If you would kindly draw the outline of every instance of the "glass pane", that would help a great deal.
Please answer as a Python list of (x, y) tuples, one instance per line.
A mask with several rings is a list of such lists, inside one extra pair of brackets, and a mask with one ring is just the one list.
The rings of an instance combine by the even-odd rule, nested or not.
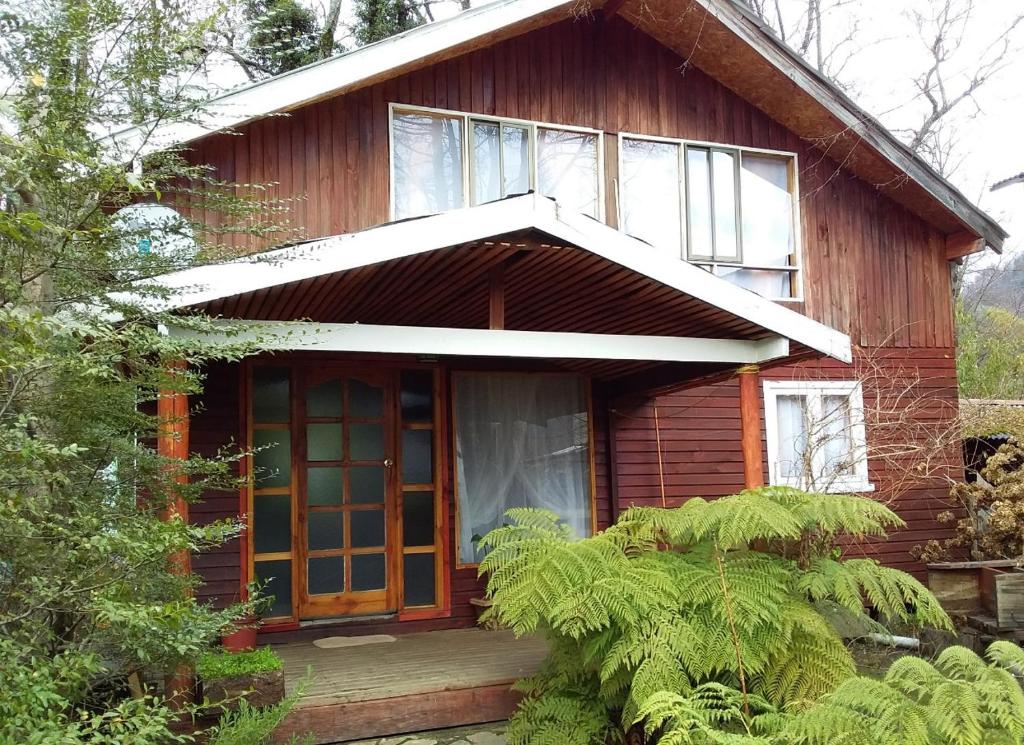
[(383, 425), (374, 423), (354, 423), (349, 425), (350, 458), (354, 461), (380, 460), (384, 459), (384, 448)]
[(400, 401), (402, 421), (407, 423), (416, 422), (431, 422), (433, 418), (433, 371), (406, 370), (401, 373), (401, 386)]
[(290, 433), (285, 430), (253, 430), (253, 446), (254, 484), (256, 488), (277, 488), (288, 487), (291, 482), (291, 452)]
[(527, 128), (508, 125), (502, 125), (503, 175), (504, 195), (508, 196), (527, 193), (530, 189), (529, 133)]
[(855, 455), (851, 429), (853, 422), (851, 412), (849, 397), (845, 395), (827, 395), (822, 397), (823, 419), (821, 437), (823, 441), (822, 454), (822, 462), (823, 476), (826, 480), (836, 476), (853, 476), (855, 472)]
[(769, 298), (787, 298), (792, 297), (792, 277), (790, 271), (759, 270), (730, 266), (719, 265), (716, 269), (716, 274), (735, 284)]
[(287, 494), (283, 495), (264, 495), (256, 494), (254, 498), (253, 533), (253, 549), (256, 554), (282, 552), (291, 551), (291, 496)]
[(258, 423), (286, 423), (290, 421), (290, 398), (289, 394), (290, 380), (290, 371), (286, 368), (255, 366), (253, 370), (252, 410), (254, 421)]
[(462, 120), (459, 118), (409, 113), (395, 115), (393, 122), (393, 147), (395, 218), (401, 219), (435, 213), (464, 206), (462, 162)]
[(737, 217), (736, 172), (736, 157), (734, 153), (715, 150), (712, 155), (713, 169), (713, 185), (715, 240), (715, 258), (722, 260), (736, 260), (739, 256)]
[(431, 606), (435, 604), (435, 562), (433, 553), (425, 553), (421, 554), (408, 554), (404, 556), (404, 606)]
[(537, 128), (538, 191), (543, 195), (554, 198), (563, 206), (571, 210), (598, 217), (597, 135), (593, 134), (560, 130)]
[(307, 441), (307, 461), (336, 461), (342, 459), (342, 423), (313, 423), (306, 426)]
[(502, 181), (500, 168), (499, 137), (499, 127), (498, 123), (474, 121), (473, 126), (473, 158), (472, 162), (474, 191), (474, 204), (480, 204), (496, 200), (501, 198)]
[(344, 568), (345, 556), (335, 557), (312, 557), (308, 559), (307, 572), (307, 587), (309, 595), (340, 593), (344, 591)]
[(385, 499), (385, 466), (354, 466), (349, 469), (349, 480), (350, 502), (355, 504), (376, 503), (383, 503)]
[(794, 230), (793, 197), (789, 188), (789, 161), (784, 158), (743, 154), (742, 158), (741, 199), (743, 230), (744, 263), (759, 266), (784, 266), (793, 265), (795, 239)]
[(711, 257), (713, 253), (711, 218), (710, 183), (710, 167), (707, 149), (686, 147), (687, 169), (687, 209), (689, 238), (688, 253), (690, 257)]
[(622, 138), (620, 186), (622, 230), (653, 245), (670, 251), (676, 256), (680, 255), (682, 236), (681, 226), (679, 145), (674, 144)]
[(310, 417), (341, 417), (343, 412), (341, 380), (333, 379), (316, 385), (308, 386), (306, 396), (306, 415)]
[(434, 492), (404, 492), (402, 514), (403, 545), (407, 547), (433, 545), (435, 536), (434, 531)]
[(311, 512), (307, 513), (308, 525), (308, 550), (314, 551), (344, 548), (343, 513), (339, 512)]
[(307, 471), (307, 504), (315, 506), (332, 505), (342, 505), (344, 488), (343, 481), (343, 469), (339, 467), (309, 467)]
[(405, 430), (402, 434), (402, 479), (404, 484), (428, 484), (433, 483), (433, 463), (432, 446), (433, 432), (429, 430)]
[(806, 485), (805, 470), (805, 466), (804, 462), (807, 442), (806, 409), (806, 397), (797, 395), (777, 396), (778, 434), (778, 460), (776, 466), (781, 477), (788, 479), (799, 479), (802, 486)]
[(349, 415), (355, 417), (383, 417), (384, 401), (384, 393), (383, 388), (355, 379), (349, 379)]
[(386, 587), (386, 566), (384, 554), (364, 554), (351, 556), (351, 591), (363, 591), (383, 589)]
[(588, 411), (585, 385), (578, 377), (553, 375), (461, 374), (454, 378), (454, 404), (456, 427), (456, 455), (455, 472), (458, 493), (460, 561), (470, 564), (479, 559), (474, 542), (506, 521), (505, 512), (512, 507), (547, 508), (559, 515), (578, 537), (590, 535), (592, 528)]
[(354, 510), (350, 512), (350, 535), (352, 548), (362, 548), (382, 546), (385, 544), (385, 515), (384, 510)]
[(265, 597), (272, 597), (273, 601), (269, 609), (263, 612), (263, 617), (292, 617), (292, 603), (291, 560), (275, 560), (273, 561), (255, 562), (255, 577), (261, 588), (260, 596)]

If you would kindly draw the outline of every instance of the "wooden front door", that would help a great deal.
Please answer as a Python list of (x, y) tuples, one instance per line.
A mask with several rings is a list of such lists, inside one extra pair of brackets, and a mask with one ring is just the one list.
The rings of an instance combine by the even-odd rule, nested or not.
[(394, 411), (395, 375), (388, 371), (368, 371), (336, 367), (304, 369), (301, 384), (294, 401), (299, 440), (296, 462), (299, 566), (298, 606), (300, 618), (346, 616), (390, 611), (398, 608), (396, 555), (398, 547), (395, 526), (397, 479), (394, 467), (397, 433)]

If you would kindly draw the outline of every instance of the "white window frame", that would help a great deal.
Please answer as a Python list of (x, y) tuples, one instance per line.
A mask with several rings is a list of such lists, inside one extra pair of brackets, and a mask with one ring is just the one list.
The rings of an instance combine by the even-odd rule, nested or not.
[[(855, 459), (853, 476), (833, 479), (824, 491), (835, 493), (861, 493), (875, 491), (869, 479), (862, 383), (855, 381), (822, 381), (764, 380), (763, 386), (769, 483), (773, 485), (809, 488), (799, 477), (782, 477), (779, 473), (779, 444), (778, 396), (807, 396), (811, 420), (820, 420), (822, 416), (822, 400), (824, 396), (846, 395), (849, 400), (851, 422), (850, 439)], [(813, 463), (815, 473), (821, 473), (824, 469), (824, 463)], [(820, 459), (811, 454), (814, 460)]]
[(462, 161), (463, 195), (463, 208), (472, 206), (475, 188), (471, 164), (473, 129), (470, 123), (477, 121), (527, 128), (529, 136), (530, 190), (538, 191), (537, 129), (548, 129), (597, 135), (597, 161), (596, 165), (597, 193), (597, 220), (605, 221), (605, 196), (604, 131), (592, 128), (497, 116), (390, 102), (389, 106), (388, 133), (389, 155), (389, 220), (396, 220), (396, 208), (394, 145), (394, 121), (396, 114), (415, 113), (460, 119), (463, 148)]
[[(778, 302), (803, 302), (803, 248), (800, 208), (799, 160), (796, 152), (740, 146), (704, 141), (646, 135), (619, 131), (617, 143), (617, 174), (623, 173), (623, 139), (657, 142), (677, 145), (679, 157), (680, 231), (681, 259), (705, 268), (714, 273), (717, 266), (759, 270), (788, 272), (792, 277), (793, 297), (772, 297), (766, 298)], [(736, 154), (737, 185), (742, 174), (742, 158), (744, 153), (788, 159), (792, 183), (792, 216), (795, 263), (791, 266), (767, 266), (743, 263), (742, 210), (742, 188), (737, 189), (737, 232), (739, 247), (739, 261), (722, 261), (707, 257), (692, 257), (689, 252), (689, 216), (687, 205), (688, 167), (686, 155), (687, 146), (709, 150), (709, 168), (711, 154), (714, 150), (727, 151)], [(621, 184), (616, 184), (616, 206), (618, 228), (624, 232), (621, 210)]]

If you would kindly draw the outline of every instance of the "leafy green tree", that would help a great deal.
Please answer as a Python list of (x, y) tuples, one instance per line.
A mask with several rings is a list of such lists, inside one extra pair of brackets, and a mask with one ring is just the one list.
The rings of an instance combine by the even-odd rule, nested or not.
[(963, 303), (959, 303), (956, 310), (957, 332), (957, 369), (961, 395), (966, 398), (1009, 399), (1024, 399), (1024, 319), (1000, 307), (982, 306), (973, 311), (966, 309)]
[(355, 0), (355, 22), (353, 34), (359, 44), (369, 44), (422, 25), (427, 20), (421, 7), (415, 0)]
[[(149, 153), (148, 137), (125, 141), (99, 137), (98, 133), (142, 122), (147, 132), (161, 123), (189, 118), (202, 99), (190, 82), (220, 16), (185, 0), (35, 0), (7, 5), (0, 20), (0, 74), (9, 84), (0, 117), (0, 670), (4, 670), (0, 710), (0, 743), (159, 743), (175, 741), (168, 728), (174, 713), (164, 705), (159, 686), (146, 684), (198, 655), (244, 607), (215, 612), (192, 599), (195, 578), (177, 573), (170, 557), (219, 543), (239, 533), (234, 521), (195, 527), (167, 514), (175, 499), (197, 500), (204, 489), (237, 487), (230, 452), (213, 459), (170, 460), (154, 450), (155, 439), (171, 422), (157, 420), (155, 403), (161, 391), (195, 393), (201, 389), (203, 366), (212, 359), (231, 358), (246, 350), (188, 345), (160, 333), (168, 318), (152, 309), (160, 294), (147, 277), (217, 256), (219, 240), (228, 232), (264, 233), (254, 216), (260, 205), (211, 179), (205, 168), (188, 165), (175, 150)], [(180, 195), (225, 216), (216, 230), (182, 217), (165, 218), (157, 227), (126, 220), (116, 213), (129, 203), (169, 201)], [(189, 363), (186, 369), (168, 365), (178, 359)]]
[[(903, 623), (951, 629), (949, 619), (926, 588), (909, 575), (867, 559), (840, 559), (835, 548), (840, 537), (877, 535), (902, 521), (883, 504), (861, 497), (804, 493), (791, 488), (767, 487), (712, 501), (692, 499), (679, 509), (631, 508), (610, 529), (584, 540), (572, 540), (569, 529), (551, 512), (520, 509), (509, 511), (511, 524), (491, 532), (481, 542), (488, 552), (479, 569), (487, 575), (492, 617), (519, 634), (543, 634), (552, 652), (540, 673), (517, 684), (526, 697), (509, 724), (511, 745), (581, 745), (622, 741), (652, 715), (652, 697), (668, 693), (689, 705), (742, 711), (739, 733), (757, 717), (776, 717), (806, 709), (856, 674), (854, 661), (831, 622), (836, 618), (857, 619), (867, 628), (882, 628), (865, 616), (865, 600), (884, 618)], [(726, 742), (731, 740), (669, 740), (665, 742)]]
[(321, 55), (320, 40), (322, 30), (315, 13), (295, 0), (247, 0), (245, 8), (245, 19), (248, 25), (247, 56), (251, 66), (256, 67), (264, 76), (271, 76), (292, 70), (329, 55), (333, 50), (333, 45), (326, 55)]

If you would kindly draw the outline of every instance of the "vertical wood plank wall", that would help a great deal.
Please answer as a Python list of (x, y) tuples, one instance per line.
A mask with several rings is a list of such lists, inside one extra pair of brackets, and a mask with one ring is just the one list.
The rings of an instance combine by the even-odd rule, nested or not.
[[(956, 390), (950, 284), (942, 234), (832, 161), (822, 152), (619, 18), (565, 21), (364, 89), (242, 127), (239, 136), (215, 135), (194, 144), (191, 159), (214, 166), (217, 178), (245, 183), (273, 183), (268, 194), (291, 203), (290, 220), (305, 239), (350, 232), (389, 220), (388, 102), (392, 102), (598, 128), (606, 131), (606, 192), (612, 221), (618, 131), (793, 151), (799, 155), (804, 302), (788, 305), (850, 335), (855, 345), (888, 351), (894, 363), (920, 368), (927, 387), (955, 406)], [(737, 384), (730, 380), (659, 399), (668, 494), (673, 500), (733, 493), (743, 487)], [(610, 492), (618, 493), (618, 509), (649, 500), (659, 492), (651, 405), (615, 412), (616, 489), (609, 484), (604, 401), (595, 405), (600, 525), (611, 520)], [(934, 479), (905, 494), (896, 508), (910, 525), (887, 543), (864, 548), (891, 564), (916, 569), (907, 551), (924, 537), (942, 537), (934, 521), (945, 489)], [(213, 369), (202, 409), (192, 421), (195, 449), (211, 449), (237, 431), (237, 377), (228, 365)], [(196, 569), (208, 580), (204, 597), (230, 600), (238, 588), (238, 549), (230, 547), (196, 558)], [(472, 623), (469, 599), (480, 591), (472, 570), (453, 571), (453, 617), (446, 625)], [(762, 378), (850, 377), (849, 368), (827, 361), (796, 369), (765, 371)], [(237, 495), (213, 495), (192, 510), (199, 520), (236, 514)], [(887, 476), (873, 464), (871, 476), (884, 499)], [(410, 627), (425, 628), (439, 622), (413, 622)], [(252, 243), (238, 244), (239, 251), (257, 247)]]

